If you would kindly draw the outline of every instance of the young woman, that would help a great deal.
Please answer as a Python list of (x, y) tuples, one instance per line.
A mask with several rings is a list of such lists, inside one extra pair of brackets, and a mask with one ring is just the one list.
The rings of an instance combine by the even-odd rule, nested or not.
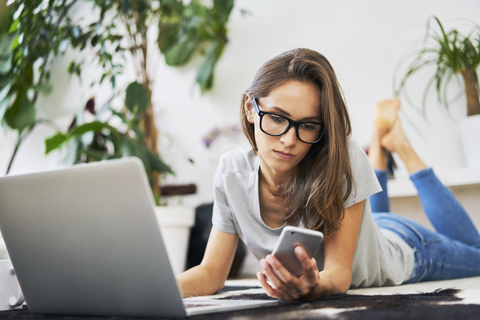
[[(213, 226), (202, 263), (177, 277), (184, 296), (211, 294), (222, 288), (227, 277), (239, 238), (247, 245), (260, 261), (263, 271), (256, 276), (269, 296), (285, 300), (300, 299), (314, 299), (347, 290), (351, 287), (394, 285), (410, 281), (417, 268), (418, 262), (411, 245), (403, 234), (390, 225), (380, 229), (372, 215), (369, 197), (381, 191), (381, 187), (365, 153), (351, 137), (350, 122), (341, 90), (332, 67), (323, 55), (309, 49), (296, 49), (284, 53), (266, 62), (257, 73), (252, 84), (243, 95), (240, 111), (243, 129), (252, 146), (252, 150), (236, 150), (222, 156), (215, 178), (214, 197)], [(295, 252), (302, 265), (304, 273), (299, 279), (289, 273), (271, 253), (284, 225), (295, 225), (321, 231), (326, 235), (321, 248), (311, 260), (301, 246), (296, 247)], [(391, 108), (382, 108), (378, 120), (384, 116), (381, 138), (385, 138), (393, 122)]]

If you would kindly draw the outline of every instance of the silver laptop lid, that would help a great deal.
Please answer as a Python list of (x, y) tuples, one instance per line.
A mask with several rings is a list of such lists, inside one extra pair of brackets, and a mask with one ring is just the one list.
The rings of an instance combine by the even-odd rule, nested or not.
[(153, 209), (153, 200), (142, 163), (136, 157), (78, 166), (55, 171), (0, 178), (0, 227), (30, 311), (37, 313), (134, 316), (185, 316), (181, 295), (168, 259)]

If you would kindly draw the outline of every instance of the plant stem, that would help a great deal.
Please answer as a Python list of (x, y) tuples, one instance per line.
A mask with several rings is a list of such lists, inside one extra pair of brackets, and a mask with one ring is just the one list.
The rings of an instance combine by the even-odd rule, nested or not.
[[(148, 74), (147, 62), (148, 52), (147, 42), (148, 42), (147, 34), (146, 30), (142, 30), (141, 34), (142, 46), (141, 44), (142, 63), (141, 67), (143, 76), (144, 86), (147, 88), (149, 96), (149, 103), (147, 108), (143, 116), (142, 120), (142, 124), (144, 136), (143, 144), (153, 152), (158, 153), (157, 143), (159, 134), (157, 129), (155, 125), (153, 108), (152, 99), (152, 93), (150, 80)], [(160, 196), (160, 178), (157, 171), (150, 172), (152, 179), (150, 182), (153, 191), (155, 195)]]
[(36, 125), (36, 122), (35, 122), (29, 126), (30, 127), (18, 135), (14, 150), (9, 162), (6, 173), (7, 174), (9, 173), (13, 164), (13, 162), (20, 147), (20, 146), (25, 139), (33, 130)]
[(472, 68), (467, 68), (462, 71), (462, 75), (464, 80), (466, 96), (467, 100), (467, 116), (471, 116), (480, 114), (480, 108), (479, 93), (477, 87), (477, 83), (475, 70)]
[(33, 131), (37, 124), (44, 123), (48, 125), (58, 132), (62, 130), (53, 122), (54, 121), (43, 119), (39, 119), (29, 126), (27, 130), (24, 131), (19, 135), (15, 144), (15, 148), (11, 158), (8, 165), (6, 173), (7, 174), (10, 172), (13, 162), (20, 147), (22, 143), (30, 134)]

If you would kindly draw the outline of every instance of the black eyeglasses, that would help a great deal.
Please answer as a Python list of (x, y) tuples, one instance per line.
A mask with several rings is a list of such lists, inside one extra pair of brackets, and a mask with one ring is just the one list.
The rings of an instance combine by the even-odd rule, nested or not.
[(260, 129), (266, 134), (272, 136), (280, 136), (284, 134), (293, 126), (296, 130), (296, 134), (299, 140), (308, 144), (313, 144), (319, 142), (322, 138), (325, 132), (323, 123), (303, 121), (295, 121), (284, 116), (274, 113), (262, 111), (259, 108), (255, 98), (252, 97), (253, 105), (260, 118)]

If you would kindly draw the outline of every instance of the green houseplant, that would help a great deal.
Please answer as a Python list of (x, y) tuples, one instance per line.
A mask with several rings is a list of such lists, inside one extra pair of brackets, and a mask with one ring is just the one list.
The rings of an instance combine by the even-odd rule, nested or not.
[[(6, 0), (0, 0), (0, 11), (3, 15), (0, 26), (0, 120), (4, 128), (18, 131), (18, 136), (7, 172), (9, 171), (18, 149), (37, 125), (43, 123), (56, 127), (51, 121), (36, 118), (36, 105), (39, 94), (47, 94), (52, 91), (50, 68), (55, 57), (64, 54), (68, 48), (93, 52), (92, 59), (103, 72), (91, 86), (98, 85), (107, 80), (112, 84), (112, 98), (103, 106), (96, 108), (94, 99), (85, 102), (85, 108), (79, 111), (66, 132), (57, 129), (58, 133), (46, 140), (46, 153), (67, 145), (66, 164), (94, 161), (133, 155), (139, 157), (144, 163), (156, 202), (159, 198), (159, 175), (173, 171), (159, 158), (157, 147), (158, 134), (153, 115), (151, 76), (149, 72), (149, 48), (153, 42), (170, 66), (180, 66), (186, 64), (199, 50), (203, 57), (198, 68), (196, 81), (203, 92), (212, 87), (215, 66), (228, 42), (226, 25), (233, 6), (233, 0), (214, 0), (211, 6), (207, 6), (196, 0), (185, 3), (181, 0), (133, 0), (99, 0), (89, 1), (67, 0), (18, 0), (7, 6)], [(136, 79), (124, 88), (118, 88), (117, 81), (127, 64), (135, 65)], [(87, 23), (82, 19), (75, 19), (71, 13), (86, 5), (92, 6), (95, 19)], [(86, 60), (73, 60), (68, 67), (68, 73), (81, 77)], [(116, 96), (124, 96), (124, 106), (121, 110), (113, 108), (110, 103)], [(94, 115), (94, 121), (84, 122), (85, 112)], [(152, 29), (157, 30), (156, 38), (152, 40)]]
[[(428, 94), (433, 87), (435, 87), (439, 103), (444, 106), (450, 111), (450, 106), (466, 94), (466, 111), (467, 117), (460, 120), (459, 133), (467, 166), (473, 168), (480, 168), (480, 116), (479, 85), (477, 70), (480, 64), (480, 26), (473, 23), (473, 28), (465, 35), (454, 29), (447, 32), (437, 17), (429, 18), (423, 47), (402, 60), (400, 65), (409, 61), (406, 71), (403, 75), (395, 91), (396, 96), (403, 95), (412, 106), (416, 105), (409, 98), (404, 85), (415, 75), (427, 68), (433, 68), (435, 71), (426, 85), (423, 96), (420, 111), (426, 120), (426, 103)], [(463, 90), (450, 99), (448, 93), (452, 79), (457, 78), (459, 74), (463, 79)], [(434, 27), (430, 26), (433, 21)]]
[[(404, 95), (408, 99), (405, 90), (406, 83), (415, 75), (427, 67), (436, 69), (427, 84), (424, 91), (421, 107), (422, 114), (426, 117), (425, 107), (428, 94), (434, 85), (437, 93), (438, 101), (447, 108), (464, 94), (466, 94), (467, 106), (467, 115), (472, 116), (480, 114), (479, 90), (477, 70), (480, 64), (480, 26), (476, 25), (465, 35), (461, 34), (458, 30), (454, 29), (446, 31), (437, 16), (429, 19), (425, 36), (423, 47), (404, 58), (400, 63), (400, 65), (408, 64), (406, 71), (400, 78), (399, 84), (395, 89), (395, 96)], [(457, 75), (461, 75), (464, 83), (464, 90), (451, 99), (449, 99), (447, 92), (452, 79)], [(437, 30), (431, 26), (432, 22), (436, 23)]]

